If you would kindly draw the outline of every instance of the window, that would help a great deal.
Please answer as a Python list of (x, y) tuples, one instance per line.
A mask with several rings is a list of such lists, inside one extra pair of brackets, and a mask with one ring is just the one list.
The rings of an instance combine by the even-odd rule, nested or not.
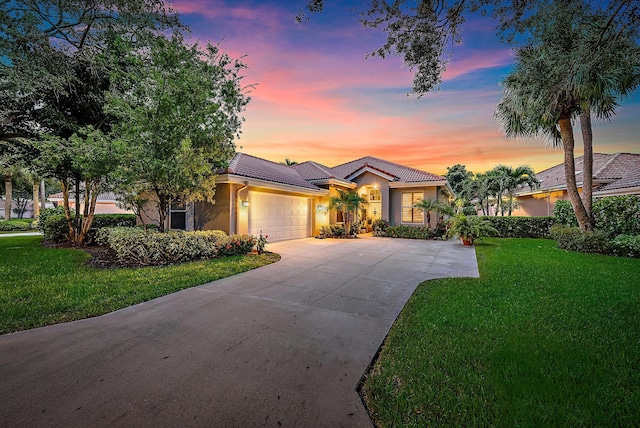
[(402, 192), (402, 223), (424, 223), (424, 215), (422, 211), (417, 209), (413, 208), (413, 204), (423, 199), (423, 192)]
[(369, 201), (372, 202), (377, 201), (381, 201), (381, 193), (379, 189), (370, 189), (369, 192)]
[(170, 229), (186, 230), (186, 205), (184, 204), (175, 203), (171, 205), (170, 214)]

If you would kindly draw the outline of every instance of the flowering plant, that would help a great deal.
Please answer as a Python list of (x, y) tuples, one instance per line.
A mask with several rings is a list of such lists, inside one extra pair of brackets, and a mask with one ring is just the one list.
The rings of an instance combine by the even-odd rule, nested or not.
[(259, 254), (263, 254), (265, 250), (266, 244), (268, 244), (267, 237), (268, 239), (268, 235), (263, 236), (261, 231), (259, 236), (256, 240), (256, 249), (258, 253)]

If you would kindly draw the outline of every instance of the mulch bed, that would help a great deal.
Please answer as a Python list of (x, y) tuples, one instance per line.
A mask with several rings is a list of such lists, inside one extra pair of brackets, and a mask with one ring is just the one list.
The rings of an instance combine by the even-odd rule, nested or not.
[[(114, 250), (107, 246), (88, 245), (79, 249), (90, 254), (91, 258), (85, 263), (89, 266), (104, 269), (141, 267), (144, 266), (133, 260), (119, 260)], [(49, 248), (74, 248), (69, 242), (58, 244), (47, 241), (43, 241), (42, 246)]]

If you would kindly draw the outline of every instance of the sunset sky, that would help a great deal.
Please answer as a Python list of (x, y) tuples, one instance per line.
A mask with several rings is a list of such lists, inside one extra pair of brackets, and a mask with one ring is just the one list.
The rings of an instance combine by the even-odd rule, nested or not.
[[(470, 171), (483, 172), (501, 163), (514, 166), (526, 164), (539, 171), (562, 162), (562, 151), (551, 149), (544, 141), (506, 140), (493, 116), (501, 95), (499, 83), (510, 71), (513, 57), (509, 48), (499, 43), (490, 21), (477, 19), (466, 24), (462, 45), (456, 48), (440, 89), (419, 98), (409, 95), (412, 75), (399, 58), (365, 59), (365, 55), (384, 43), (384, 33), (362, 27), (352, 9), (366, 2), (328, 0), (325, 12), (302, 24), (297, 24), (294, 18), (305, 0), (274, 1), (226, 0), (172, 0), (172, 5), (192, 30), (192, 41), (219, 43), (232, 56), (241, 57), (248, 66), (244, 84), (256, 84), (246, 111), (242, 137), (236, 142), (239, 151), (278, 162), (288, 158), (299, 162), (311, 160), (330, 166), (370, 155), (442, 175), (448, 166), (458, 163), (465, 164)], [(594, 146), (597, 153), (640, 152), (640, 97), (638, 93), (624, 101), (615, 119), (609, 123), (596, 122), (594, 132)]]

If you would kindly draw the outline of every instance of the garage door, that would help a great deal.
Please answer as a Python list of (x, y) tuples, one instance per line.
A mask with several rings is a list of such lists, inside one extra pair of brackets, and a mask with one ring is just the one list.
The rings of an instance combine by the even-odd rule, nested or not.
[(262, 231), (263, 235), (269, 235), (269, 242), (274, 241), (306, 237), (310, 236), (309, 203), (307, 198), (258, 192), (249, 192), (249, 233), (256, 236)]

